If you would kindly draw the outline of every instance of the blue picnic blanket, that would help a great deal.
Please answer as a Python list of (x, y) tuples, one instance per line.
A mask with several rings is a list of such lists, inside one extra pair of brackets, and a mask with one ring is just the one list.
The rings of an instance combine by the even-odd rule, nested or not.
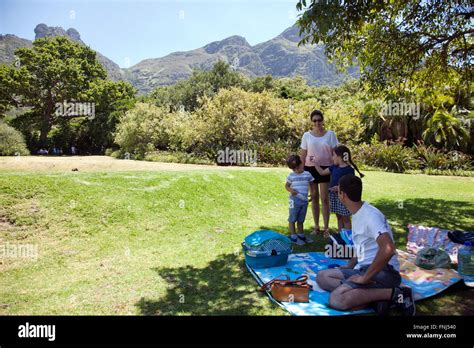
[[(282, 274), (288, 274), (292, 280), (304, 274), (308, 276), (308, 282), (314, 288), (310, 292), (309, 303), (283, 302), (279, 302), (273, 299), (269, 293), (270, 299), (282, 307), (293, 315), (316, 315), (321, 316), (344, 315), (349, 315), (369, 313), (374, 311), (371, 309), (367, 309), (352, 311), (341, 311), (328, 307), (329, 293), (318, 286), (316, 282), (316, 275), (318, 271), (328, 268), (329, 265), (334, 264), (342, 265), (348, 262), (344, 260), (334, 259), (330, 259), (325, 256), (323, 252), (311, 252), (309, 253), (290, 254), (286, 265), (282, 266), (263, 269), (253, 269), (247, 265), (247, 267), (258, 283), (261, 285), (269, 281)], [(414, 265), (413, 255), (407, 253), (399, 250), (400, 272), (402, 276), (402, 283), (412, 288), (414, 292), (415, 300), (421, 300), (437, 294), (454, 284), (461, 279), (454, 270), (441, 269), (427, 270), (422, 269)]]

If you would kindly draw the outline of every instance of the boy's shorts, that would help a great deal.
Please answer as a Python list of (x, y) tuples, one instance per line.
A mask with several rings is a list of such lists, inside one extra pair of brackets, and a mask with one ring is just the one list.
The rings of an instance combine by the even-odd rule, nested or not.
[(305, 221), (306, 213), (307, 213), (308, 201), (303, 200), (296, 197), (290, 197), (289, 200), (289, 216), (288, 220), (290, 223), (301, 222), (301, 223)]
[(373, 283), (365, 284), (359, 284), (346, 280), (354, 275), (361, 275), (365, 274), (368, 269), (370, 265), (364, 265), (359, 268), (361, 269), (338, 269), (344, 274), (344, 280), (341, 280), (341, 284), (349, 286), (352, 288), (394, 288), (400, 286), (401, 282), (401, 277), (399, 272), (393, 268), (393, 266), (386, 264), (383, 269), (372, 278)]

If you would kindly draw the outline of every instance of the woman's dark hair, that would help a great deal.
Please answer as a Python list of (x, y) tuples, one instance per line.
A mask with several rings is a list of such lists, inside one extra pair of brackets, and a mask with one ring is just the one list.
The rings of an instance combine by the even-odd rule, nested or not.
[(351, 174), (348, 174), (341, 177), (339, 181), (339, 191), (345, 193), (351, 201), (356, 202), (361, 201), (362, 193), (362, 183), (361, 179), (356, 176)]
[(294, 169), (298, 168), (301, 164), (302, 162), (300, 156), (296, 155), (292, 155), (288, 157), (287, 162), (288, 167), (293, 170)]
[(313, 110), (310, 115), (310, 118), (312, 121), (313, 117), (314, 116), (320, 116), (323, 121), (324, 119), (323, 113), (319, 110), (315, 109), (317, 110)]
[(349, 163), (359, 174), (362, 179), (364, 175), (364, 174), (360, 172), (358, 168), (352, 160), (351, 154), (349, 149), (347, 146), (343, 145), (338, 145), (334, 150), (337, 156), (341, 157), (345, 162), (349, 162)]

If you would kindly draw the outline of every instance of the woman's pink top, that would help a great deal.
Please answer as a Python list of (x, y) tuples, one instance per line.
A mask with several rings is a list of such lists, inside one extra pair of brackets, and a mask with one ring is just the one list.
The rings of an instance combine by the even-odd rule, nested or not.
[(315, 136), (308, 131), (303, 134), (301, 145), (301, 149), (307, 150), (307, 156), (305, 160), (305, 166), (315, 166), (316, 163), (320, 166), (329, 166), (333, 164), (332, 157), (332, 150), (338, 145), (338, 141), (336, 136), (334, 132), (328, 129), (324, 135), (319, 137)]

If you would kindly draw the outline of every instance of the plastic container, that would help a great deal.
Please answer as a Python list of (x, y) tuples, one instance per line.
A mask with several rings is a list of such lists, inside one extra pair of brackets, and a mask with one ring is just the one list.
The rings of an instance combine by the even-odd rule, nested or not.
[(464, 245), (459, 248), (458, 253), (458, 270), (459, 276), (463, 278), (465, 284), (470, 287), (474, 287), (474, 242), (470, 241), (466, 241)]
[(292, 252), (292, 244), (288, 237), (282, 235), (270, 230), (261, 230), (255, 232), (248, 236), (242, 244), (243, 251), (245, 256), (246, 263), (251, 267), (257, 269), (275, 267), (284, 265), (287, 263), (289, 254)]

